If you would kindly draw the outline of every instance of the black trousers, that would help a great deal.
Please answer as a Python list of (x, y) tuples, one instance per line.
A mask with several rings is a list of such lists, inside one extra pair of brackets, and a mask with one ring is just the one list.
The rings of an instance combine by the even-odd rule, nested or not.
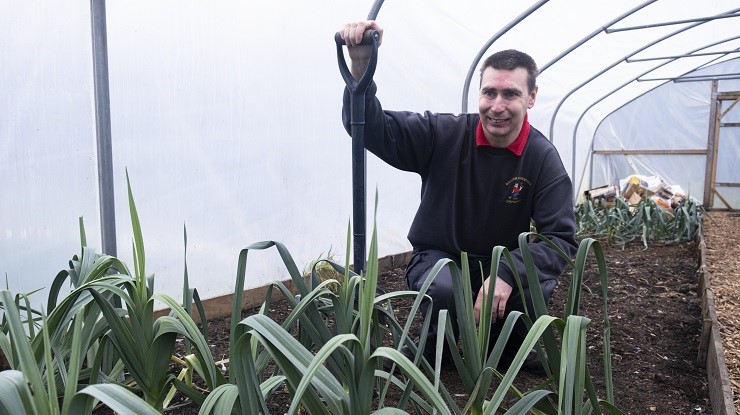
[[(430, 325), (426, 346), (426, 350), (433, 350), (436, 341), (438, 314), (440, 310), (447, 309), (450, 317), (456, 341), (459, 337), (459, 332), (452, 280), (452, 274), (446, 265), (439, 272), (429, 287), (427, 293), (432, 299), (432, 309)], [(407, 267), (406, 277), (408, 286), (412, 290), (420, 290), (434, 265), (441, 259), (450, 259), (457, 265), (460, 277), (462, 275), (460, 258), (443, 251), (432, 249), (415, 249)], [(478, 257), (468, 256), (473, 299), (475, 300), (484, 280), (490, 271), (491, 257)], [(524, 301), (525, 301), (530, 312), (534, 309), (528, 287), (524, 291), (524, 300), (521, 296), (517, 287), (513, 287), (513, 291), (506, 305), (506, 316), (513, 310), (524, 312)], [(504, 354), (511, 359), (517, 351), (526, 335), (526, 327), (523, 322), (519, 320), (508, 342)], [(549, 280), (540, 283), (546, 305), (558, 281)], [(503, 327), (505, 319), (497, 319), (491, 330), (490, 348), (492, 348)], [(430, 302), (424, 301), (421, 307), (422, 313), (426, 313)], [(448, 357), (449, 350), (445, 341), (445, 353)]]

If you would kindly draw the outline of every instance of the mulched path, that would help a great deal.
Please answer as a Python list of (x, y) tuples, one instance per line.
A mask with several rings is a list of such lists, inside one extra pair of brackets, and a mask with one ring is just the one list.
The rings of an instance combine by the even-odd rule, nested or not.
[(704, 230), (706, 249), (706, 260), (710, 278), (710, 285), (714, 292), (719, 325), (723, 340), (724, 356), (728, 369), (730, 383), (732, 387), (736, 411), (740, 411), (740, 398), (737, 393), (740, 389), (740, 316), (737, 311), (740, 306), (740, 214), (736, 212), (722, 211), (713, 211), (708, 214), (704, 221)]

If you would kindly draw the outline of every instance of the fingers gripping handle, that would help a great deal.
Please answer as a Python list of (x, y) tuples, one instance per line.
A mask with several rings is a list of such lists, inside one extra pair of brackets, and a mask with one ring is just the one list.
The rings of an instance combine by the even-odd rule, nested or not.
[[(362, 38), (361, 45), (371, 45), (378, 40), (379, 36), (378, 32), (375, 30), (369, 30), (364, 33)], [(342, 39), (341, 35), (338, 31), (335, 35), (335, 42), (339, 45), (346, 45), (344, 39)]]
[(335, 35), (335, 41), (337, 45), (337, 54), (340, 72), (345, 82), (351, 93), (358, 91), (364, 92), (369, 85), (374, 74), (377, 63), (377, 57), (379, 37), (379, 33), (374, 30), (369, 30), (364, 33), (361, 45), (372, 45), (372, 53), (367, 68), (359, 81), (354, 78), (351, 73), (346, 61), (342, 47), (346, 44), (338, 31)]

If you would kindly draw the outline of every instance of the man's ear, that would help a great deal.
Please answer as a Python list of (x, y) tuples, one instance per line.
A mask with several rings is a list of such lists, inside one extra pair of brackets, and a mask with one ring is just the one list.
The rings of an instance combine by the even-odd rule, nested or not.
[(529, 98), (528, 109), (531, 109), (534, 105), (536, 100), (536, 96), (538, 91), (538, 86), (535, 86), (529, 93)]

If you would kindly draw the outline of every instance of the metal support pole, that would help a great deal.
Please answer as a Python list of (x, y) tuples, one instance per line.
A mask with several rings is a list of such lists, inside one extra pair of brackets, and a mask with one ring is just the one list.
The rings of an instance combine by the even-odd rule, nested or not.
[(107, 34), (105, 0), (91, 0), (90, 4), (91, 12), (92, 44), (95, 103), (98, 185), (101, 230), (102, 252), (109, 255), (117, 256), (116, 238), (112, 157), (109, 85), (108, 69)]

